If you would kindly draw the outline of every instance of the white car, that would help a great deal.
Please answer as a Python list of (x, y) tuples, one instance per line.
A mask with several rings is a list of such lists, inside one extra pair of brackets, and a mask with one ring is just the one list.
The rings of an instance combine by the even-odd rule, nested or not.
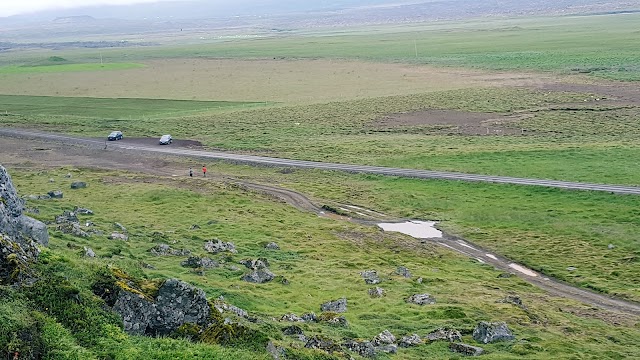
[(172, 143), (172, 139), (171, 135), (164, 135), (160, 138), (159, 143), (161, 145), (168, 145)]

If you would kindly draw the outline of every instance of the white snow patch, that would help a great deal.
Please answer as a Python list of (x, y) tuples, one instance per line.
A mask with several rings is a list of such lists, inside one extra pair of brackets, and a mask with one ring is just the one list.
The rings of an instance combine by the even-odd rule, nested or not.
[(402, 223), (378, 223), (377, 225), (385, 231), (399, 232), (419, 239), (442, 238), (442, 232), (434, 227), (437, 222), (431, 221), (424, 221), (413, 220)]
[(518, 264), (512, 263), (508, 266), (524, 274), (529, 276), (536, 277), (537, 275), (535, 272)]

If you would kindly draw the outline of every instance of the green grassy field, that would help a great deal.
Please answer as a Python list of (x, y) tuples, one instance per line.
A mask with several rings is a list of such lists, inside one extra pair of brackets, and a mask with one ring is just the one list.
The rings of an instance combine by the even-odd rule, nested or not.
[[(210, 101), (174, 100), (160, 99), (128, 98), (99, 98), (7, 95), (0, 95), (0, 112), (15, 114), (21, 116), (27, 116), (40, 115), (50, 119), (63, 116), (71, 116), (81, 121), (86, 126), (90, 126), (105, 119), (130, 119), (133, 124), (141, 117), (146, 118), (164, 116), (173, 116), (205, 112), (214, 112), (222, 110), (260, 106), (264, 106), (264, 103), (242, 102)], [(64, 120), (59, 121), (64, 124)]]
[(120, 70), (133, 69), (143, 67), (143, 64), (131, 63), (111, 63), (107, 64), (91, 63), (83, 63), (79, 64), (58, 64), (36, 65), (20, 65), (4, 66), (0, 67), (0, 75), (7, 74), (28, 74), (70, 72), (90, 72), (99, 71)]
[[(101, 235), (84, 240), (53, 231), (50, 248), (44, 251), (42, 270), (52, 277), (67, 276), (72, 286), (80, 290), (88, 307), (92, 274), (110, 263), (144, 278), (178, 277), (202, 287), (213, 298), (223, 294), (228, 301), (265, 319), (260, 327), (282, 345), (298, 349), (302, 343), (280, 335), (279, 329), (287, 324), (269, 320), (288, 312), (318, 311), (321, 302), (347, 295), (349, 328), (312, 324), (301, 325), (307, 335), (322, 334), (338, 340), (344, 337), (370, 338), (386, 328), (398, 335), (424, 333), (444, 325), (463, 329), (465, 342), (473, 342), (469, 332), (478, 320), (505, 320), (517, 335), (517, 341), (486, 345), (488, 359), (590, 358), (636, 358), (638, 330), (631, 319), (597, 311), (570, 301), (551, 297), (515, 278), (498, 278), (500, 272), (467, 258), (417, 242), (404, 236), (306, 214), (272, 199), (221, 183), (196, 179), (182, 180), (110, 172), (62, 169), (47, 171), (11, 171), (21, 194), (40, 193), (50, 190), (49, 178), (55, 178), (55, 187), (66, 188), (72, 180), (87, 180), (89, 188), (66, 193), (61, 201), (29, 201), (28, 205), (40, 208), (39, 219), (48, 220), (67, 209), (82, 205), (96, 211), (89, 219), (108, 234), (114, 221), (128, 226), (130, 241), (114, 242)], [(316, 197), (349, 202), (403, 216), (443, 219), (445, 228), (468, 235), (470, 239), (489, 245), (508, 237), (514, 247), (499, 245), (504, 253), (543, 257), (551, 270), (556, 265), (551, 257), (556, 256), (561, 265), (559, 244), (583, 235), (573, 230), (580, 226), (598, 227), (607, 236), (616, 237), (617, 250), (608, 252), (607, 258), (624, 262), (622, 253), (633, 251), (634, 215), (621, 209), (637, 207), (636, 198), (490, 185), (418, 181), (342, 175), (328, 182), (325, 173), (300, 171), (284, 175), (266, 168), (259, 176), (301, 187)], [(212, 358), (261, 358), (261, 354), (204, 345), (193, 346), (182, 340), (129, 337), (105, 318), (96, 318), (82, 329), (101, 338), (95, 342), (87, 342), (87, 334), (74, 330), (73, 318), (60, 316), (61, 308), (41, 309), (47, 327), (75, 347), (67, 347), (64, 354), (90, 358), (134, 359), (144, 352), (148, 359), (191, 358), (199, 351)], [(267, 257), (275, 274), (290, 280), (289, 286), (274, 282), (257, 286), (238, 280), (242, 273), (223, 268), (211, 269), (203, 277), (179, 266), (182, 257), (155, 257), (147, 251), (159, 242), (152, 234), (161, 231), (173, 248), (188, 249), (201, 255), (204, 240), (215, 237), (236, 243), (239, 254), (219, 258), (231, 264), (248, 257)], [(638, 292), (627, 293), (637, 262), (599, 264), (599, 260), (583, 256), (575, 274), (590, 284), (608, 286), (613, 294), (620, 285), (629, 297), (638, 297)], [(420, 359), (426, 356), (455, 358), (441, 342), (401, 350), (393, 359)], [(387, 297), (372, 300), (358, 272), (373, 268), (383, 275)], [(31, 313), (16, 315), (15, 310), (26, 304), (19, 297), (0, 306), (2, 317), (9, 311), (14, 318), (2, 323), (6, 331), (36, 315)], [(429, 291), (439, 302), (426, 308), (408, 305), (403, 301), (408, 295)], [(566, 252), (588, 251), (589, 246), (606, 246), (607, 238), (585, 237), (582, 243), (572, 243)], [(552, 233), (556, 245), (546, 253), (532, 252), (526, 242), (549, 241)], [(495, 302), (509, 294), (520, 294), (529, 310)], [(413, 280), (391, 275), (400, 264), (408, 267), (414, 275)], [(220, 165), (220, 172), (257, 173), (255, 169)], [(82, 246), (91, 246), (99, 257), (94, 260), (80, 259)], [(275, 240), (283, 250), (275, 252), (263, 250), (264, 243)], [(595, 223), (590, 210), (604, 206), (608, 208)], [(154, 265), (155, 270), (141, 268), (142, 262)], [(417, 276), (426, 279), (421, 285), (415, 282)], [(199, 224), (202, 229), (190, 230), (192, 224)], [(620, 272), (618, 277), (610, 274), (613, 269)], [(73, 179), (63, 177), (71, 170)]]

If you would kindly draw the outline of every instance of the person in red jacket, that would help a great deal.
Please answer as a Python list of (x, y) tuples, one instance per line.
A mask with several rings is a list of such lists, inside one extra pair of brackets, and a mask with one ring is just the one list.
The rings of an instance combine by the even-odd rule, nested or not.
[(203, 176), (206, 177), (207, 170), (206, 166), (203, 165), (202, 169), (203, 173)]

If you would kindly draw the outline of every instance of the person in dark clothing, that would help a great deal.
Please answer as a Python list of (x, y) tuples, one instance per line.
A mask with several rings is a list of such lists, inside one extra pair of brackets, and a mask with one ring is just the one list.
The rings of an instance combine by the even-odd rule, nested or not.
[(192, 177), (193, 177), (193, 170), (190, 166), (189, 171), (189, 176)]

